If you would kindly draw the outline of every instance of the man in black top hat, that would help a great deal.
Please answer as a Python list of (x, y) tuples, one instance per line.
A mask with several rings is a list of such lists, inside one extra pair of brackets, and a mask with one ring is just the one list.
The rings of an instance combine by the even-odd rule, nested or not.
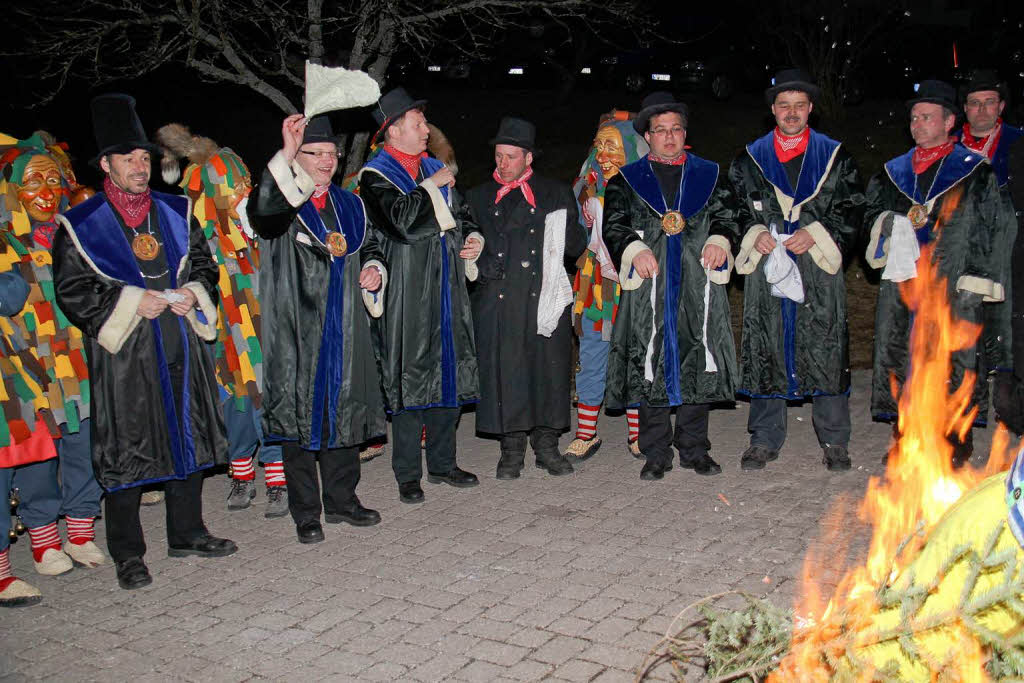
[[(929, 258), (947, 282), (947, 295), (956, 317), (980, 324), (983, 320), (983, 303), (1004, 301), (1007, 282), (1007, 259), (1000, 252), (1014, 226), (1013, 208), (999, 189), (997, 177), (985, 156), (968, 149), (950, 137), (956, 118), (955, 90), (948, 84), (935, 80), (921, 82), (914, 98), (906, 102), (910, 113), (910, 131), (917, 146), (885, 164), (884, 171), (873, 177), (868, 187), (865, 220), (871, 231), (866, 256), (871, 267), (883, 268), (876, 310), (874, 363), (871, 409), (875, 420), (896, 421), (900, 389), (907, 378), (913, 316), (900, 295), (899, 284), (917, 277), (917, 258)], [(977, 405), (985, 395), (989, 364), (982, 344), (975, 344), (953, 354), (951, 388), (957, 389), (968, 371), (977, 374), (971, 405)], [(954, 466), (963, 466), (973, 451), (970, 431), (963, 440), (951, 434)]]
[(99, 155), (94, 159), (106, 174), (102, 192), (63, 215), (53, 248), (55, 294), (62, 311), (85, 335), (92, 397), (92, 443), (95, 474), (104, 488), (107, 541), (121, 588), (134, 589), (152, 582), (143, 558), (146, 549), (139, 517), (141, 485), (165, 481), (169, 556), (228, 556), (238, 549), (232, 541), (211, 536), (203, 523), (201, 501), (203, 470), (223, 462), (226, 446), (212, 359), (202, 344), (216, 339), (218, 271), (201, 228), (192, 216), (187, 198), (150, 191), (151, 155), (159, 150), (146, 139), (131, 96), (115, 94), (96, 97), (91, 105)]
[[(718, 165), (685, 151), (687, 107), (663, 91), (645, 97), (633, 126), (650, 144), (650, 154), (621, 168), (605, 188), (603, 238), (619, 275), (622, 292), (611, 340), (606, 387), (606, 404), (616, 408), (639, 406), (639, 447), (646, 459), (640, 475), (643, 480), (660, 480), (672, 466), (671, 446), (678, 448), (681, 466), (706, 476), (720, 473), (721, 467), (709, 456), (708, 422), (710, 402), (734, 400), (736, 363), (726, 287), (733, 264), (732, 252), (739, 242), (740, 226), (748, 224), (744, 207), (736, 201), (730, 181), (719, 173)], [(677, 412), (674, 434), (670, 420), (673, 407)]]
[[(308, 120), (298, 114), (285, 118), (282, 128), (283, 145), (268, 164), (248, 205), (252, 226), (261, 239), (261, 276), (262, 350), (264, 357), (264, 432), (270, 438), (281, 439), (290, 510), (300, 543), (315, 543), (325, 539), (319, 517), (322, 509), (328, 522), (367, 526), (379, 523), (380, 514), (362, 506), (355, 492), (360, 478), (359, 445), (387, 431), (371, 339), (370, 316), (379, 316), (388, 275), (377, 238), (369, 227), (360, 198), (331, 183), (338, 166), (338, 148), (328, 119), (324, 114)], [(322, 483), (318, 485), (317, 460)]]
[(375, 340), (387, 408), (392, 414), (393, 466), (402, 502), (422, 503), (420, 437), (425, 427), (428, 481), (460, 487), (476, 486), (476, 476), (457, 467), (455, 433), (461, 406), (478, 399), (477, 365), (466, 277), (466, 262), (477, 259), (484, 243), (467, 212), (453, 198), (454, 175), (443, 163), (424, 154), (429, 133), (423, 111), (426, 100), (415, 100), (401, 87), (382, 95), (373, 115), (384, 137), (383, 148), (359, 173), (359, 192), (374, 228), (379, 235), (390, 274), (383, 316), (375, 320)]
[[(756, 471), (777, 458), (787, 433), (787, 401), (813, 400), (813, 425), (823, 452), (823, 462), (830, 471), (850, 470), (848, 451), (851, 427), (849, 407), (850, 378), (844, 270), (860, 230), (865, 199), (858, 171), (851, 155), (838, 142), (808, 127), (808, 118), (820, 93), (810, 76), (798, 68), (780, 71), (764, 95), (777, 124), (774, 130), (750, 143), (731, 165), (729, 174), (738, 196), (751, 213), (751, 224), (743, 226), (744, 236), (736, 262), (737, 273), (745, 274), (740, 393), (750, 397), (748, 424), (751, 444), (742, 455), (741, 468)], [(785, 283), (778, 282), (779, 272), (789, 275)]]
[(497, 466), (497, 479), (518, 479), (524, 461), (527, 438), (531, 440), (537, 466), (556, 476), (573, 472), (573, 466), (558, 450), (559, 435), (569, 427), (570, 379), (572, 348), (570, 319), (571, 287), (567, 271), (586, 247), (587, 235), (578, 220), (576, 204), (568, 186), (535, 174), (532, 165), (536, 151), (534, 125), (520, 118), (504, 117), (493, 141), (496, 167), (492, 179), (466, 193), (471, 213), (485, 239), (483, 252), (469, 274), (476, 284), (470, 288), (479, 365), (481, 399), (476, 411), (477, 431), (501, 436), (501, 456)]

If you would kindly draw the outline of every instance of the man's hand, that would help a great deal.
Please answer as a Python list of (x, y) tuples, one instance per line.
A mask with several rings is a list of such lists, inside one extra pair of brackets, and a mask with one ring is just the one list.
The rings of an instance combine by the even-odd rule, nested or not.
[(363, 268), (360, 273), (359, 280), (360, 287), (370, 292), (375, 292), (380, 289), (382, 282), (382, 277), (380, 272), (377, 267), (371, 265)]
[(185, 298), (170, 304), (169, 305), (173, 313), (179, 316), (184, 316), (197, 305), (197, 295), (191, 290), (187, 288), (178, 288), (171, 291)]
[(294, 160), (302, 143), (305, 128), (309, 121), (301, 114), (293, 114), (284, 119), (282, 126), (282, 135), (283, 145), (282, 150), (287, 161)]
[(799, 255), (808, 251), (815, 243), (813, 236), (805, 229), (801, 228), (794, 233), (785, 243), (785, 247), (794, 254)]
[(755, 239), (754, 247), (756, 251), (762, 254), (768, 254), (776, 247), (776, 241), (769, 232), (763, 232)]
[(704, 266), (711, 270), (715, 270), (722, 266), (727, 260), (728, 255), (725, 249), (715, 244), (707, 244), (702, 253), (702, 258)]
[(632, 264), (633, 268), (640, 277), (644, 279), (650, 279), (659, 273), (657, 260), (650, 248), (638, 253), (633, 259)]
[(455, 175), (446, 165), (427, 179), (432, 182), (439, 188), (446, 186), (453, 186), (455, 183)]
[(137, 313), (144, 318), (152, 320), (158, 317), (168, 306), (168, 302), (152, 291), (146, 290), (143, 294), (141, 299), (137, 308)]
[(587, 206), (587, 202), (584, 202), (581, 206), (581, 211), (584, 221), (585, 226), (589, 229), (592, 228), (595, 220), (595, 217), (588, 211)]
[(459, 255), (463, 259), (472, 261), (478, 257), (482, 251), (483, 246), (479, 240), (474, 238), (469, 238), (464, 244), (463, 248), (460, 250)]

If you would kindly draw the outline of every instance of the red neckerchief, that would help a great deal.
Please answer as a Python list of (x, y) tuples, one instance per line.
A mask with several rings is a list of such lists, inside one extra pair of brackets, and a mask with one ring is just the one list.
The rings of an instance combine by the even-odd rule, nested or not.
[(659, 163), (672, 166), (681, 165), (685, 163), (687, 156), (685, 149), (677, 159), (666, 159), (659, 157), (652, 152), (649, 152), (648, 157), (650, 162)]
[(326, 206), (329, 185), (316, 185), (313, 193), (311, 197), (311, 201), (318, 210), (324, 210)]
[(407, 154), (385, 143), (384, 148), (392, 157), (396, 159), (409, 174), (413, 180), (417, 179), (419, 172), (421, 158), (426, 157), (426, 152), (416, 155)]
[(780, 163), (785, 163), (803, 154), (806, 150), (809, 139), (809, 128), (805, 127), (803, 131), (797, 135), (793, 136), (786, 136), (777, 126), (774, 132), (774, 147), (775, 153)]
[(138, 228), (149, 213), (151, 202), (151, 193), (148, 186), (144, 193), (138, 194), (129, 193), (116, 186), (107, 174), (103, 181), (104, 192), (127, 225), (131, 228)]
[(914, 173), (918, 175), (922, 173), (929, 168), (932, 164), (948, 155), (953, 149), (954, 141), (950, 139), (938, 146), (930, 148), (915, 147), (913, 154), (912, 161)]
[(1002, 126), (1002, 120), (1000, 116), (995, 123), (994, 130), (984, 137), (977, 138), (970, 132), (970, 123), (964, 123), (963, 132), (961, 143), (973, 151), (982, 154), (986, 154), (990, 160), (993, 158), (1000, 138)]
[(495, 204), (512, 191), (517, 188), (521, 189), (526, 201), (533, 207), (536, 208), (536, 203), (533, 191), (528, 182), (533, 174), (532, 167), (528, 167), (524, 173), (516, 179), (508, 183), (503, 182), (496, 168), (492, 176), (500, 186), (496, 195)]

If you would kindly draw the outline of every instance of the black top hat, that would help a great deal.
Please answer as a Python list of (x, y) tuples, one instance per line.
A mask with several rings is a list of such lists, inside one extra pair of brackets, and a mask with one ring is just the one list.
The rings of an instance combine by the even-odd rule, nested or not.
[(383, 129), (385, 124), (390, 125), (393, 121), (412, 109), (421, 109), (427, 104), (427, 100), (414, 100), (403, 87), (398, 87), (381, 96), (372, 114), (375, 121)]
[(129, 95), (118, 92), (96, 96), (91, 102), (93, 126), (98, 153), (90, 162), (96, 167), (101, 158), (109, 154), (127, 154), (136, 149), (144, 149), (155, 155), (159, 155), (161, 151), (158, 145), (150, 143), (135, 110), (135, 99)]
[(535, 153), (535, 128), (534, 124), (524, 119), (508, 116), (502, 118), (496, 136), (488, 143), (492, 145), (504, 144), (516, 146), (524, 149), (531, 153)]
[(303, 136), (302, 144), (318, 143), (325, 142), (337, 144), (338, 141), (334, 134), (330, 121), (326, 115), (318, 115), (310, 119), (305, 128)]
[(772, 84), (765, 92), (765, 99), (769, 105), (774, 104), (776, 98), (779, 93), (789, 91), (799, 91), (807, 94), (812, 103), (818, 100), (821, 94), (820, 88), (814, 83), (812, 78), (805, 70), (795, 68), (778, 71), (773, 79)]
[(905, 102), (908, 109), (921, 102), (931, 103), (940, 105), (956, 113), (956, 91), (949, 83), (937, 80), (925, 80), (915, 85), (915, 96)]
[(966, 85), (961, 88), (962, 100), (966, 101), (967, 97), (973, 92), (986, 91), (995, 91), (999, 93), (1000, 99), (1005, 100), (1009, 97), (1008, 89), (1005, 82), (1001, 81), (996, 71), (991, 69), (975, 69), (971, 74), (969, 80)]
[(657, 91), (646, 96), (641, 103), (641, 107), (632, 124), (637, 133), (643, 134), (647, 132), (650, 119), (655, 116), (669, 112), (675, 112), (681, 114), (685, 126), (688, 116), (688, 107), (683, 103), (677, 102), (671, 93), (663, 91)]

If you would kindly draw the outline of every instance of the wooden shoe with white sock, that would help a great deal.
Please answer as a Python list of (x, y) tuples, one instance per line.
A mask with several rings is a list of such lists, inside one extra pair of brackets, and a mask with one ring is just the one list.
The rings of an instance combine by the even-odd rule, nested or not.
[(43, 554), (40, 561), (34, 561), (36, 572), (42, 575), (53, 576), (63, 574), (73, 569), (73, 563), (70, 557), (58, 548), (47, 548)]
[(42, 594), (38, 589), (24, 581), (16, 577), (11, 576), (4, 579), (0, 579), (0, 607), (20, 607), (38, 604), (42, 599)]
[(64, 552), (76, 563), (86, 567), (93, 568), (106, 564), (107, 558), (103, 551), (91, 540), (80, 544), (67, 542), (63, 546)]

